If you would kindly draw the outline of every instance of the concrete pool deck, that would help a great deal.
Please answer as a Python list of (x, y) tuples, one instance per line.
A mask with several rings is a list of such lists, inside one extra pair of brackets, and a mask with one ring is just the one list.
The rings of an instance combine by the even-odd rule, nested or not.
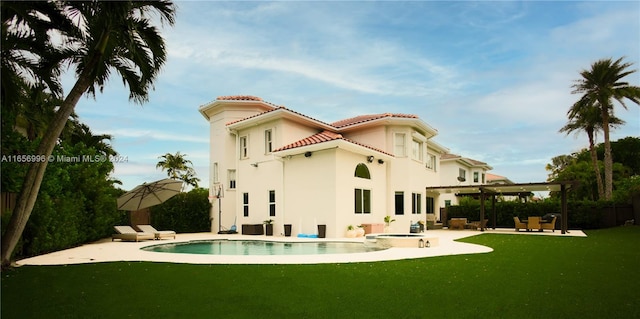
[(106, 262), (127, 261), (133, 262), (138, 261), (201, 264), (303, 264), (367, 262), (421, 258), (440, 256), (485, 253), (493, 252), (491, 248), (479, 245), (457, 242), (455, 240), (476, 235), (496, 233), (500, 234), (574, 237), (587, 237), (581, 230), (570, 230), (567, 234), (563, 234), (559, 231), (553, 232), (516, 232), (512, 229), (504, 229), (488, 230), (484, 232), (469, 230), (444, 230), (428, 230), (425, 235), (439, 237), (439, 243), (436, 247), (424, 248), (391, 248), (379, 251), (362, 253), (341, 254), (303, 255), (262, 255), (258, 256), (244, 255), (207, 255), (152, 252), (139, 250), (143, 247), (160, 244), (198, 240), (225, 239), (239, 239), (294, 242), (338, 241), (343, 242), (363, 242), (365, 238), (332, 238), (322, 239), (272, 236), (230, 235), (221, 235), (210, 233), (177, 234), (176, 239), (132, 242), (113, 241), (109, 238), (77, 247), (24, 259), (16, 261), (16, 266), (29, 265), (61, 265)]

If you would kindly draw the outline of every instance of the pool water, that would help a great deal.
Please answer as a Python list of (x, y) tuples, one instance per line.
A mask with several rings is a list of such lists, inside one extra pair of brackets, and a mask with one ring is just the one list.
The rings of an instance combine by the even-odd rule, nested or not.
[(163, 244), (144, 247), (141, 250), (155, 252), (195, 254), (232, 255), (305, 255), (328, 254), (346, 254), (370, 252), (381, 250), (385, 248), (371, 247), (366, 246), (362, 243), (340, 242), (280, 242), (256, 240), (209, 240), (205, 241), (196, 241), (181, 243)]

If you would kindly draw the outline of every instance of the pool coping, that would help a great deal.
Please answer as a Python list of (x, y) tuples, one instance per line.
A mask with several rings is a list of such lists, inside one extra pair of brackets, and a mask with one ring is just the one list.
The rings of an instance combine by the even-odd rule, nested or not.
[(266, 240), (289, 242), (364, 242), (365, 237), (353, 238), (307, 238), (253, 235), (221, 235), (210, 233), (177, 234), (175, 239), (154, 240), (134, 242), (113, 241), (109, 238), (77, 247), (15, 261), (17, 266), (28, 265), (62, 265), (122, 261), (137, 262), (141, 261), (154, 262), (197, 264), (305, 264), (371, 262), (421, 258), (451, 255), (486, 253), (494, 251), (489, 247), (473, 244), (458, 242), (454, 240), (486, 233), (496, 233), (520, 235), (574, 236), (587, 237), (582, 231), (573, 230), (566, 234), (558, 232), (516, 232), (512, 229), (497, 229), (484, 231), (428, 230), (425, 235), (439, 237), (439, 242), (438, 246), (427, 248), (391, 248), (379, 251), (347, 254), (297, 255), (261, 255), (257, 256), (207, 255), (155, 252), (144, 251), (139, 248), (165, 243), (184, 242), (196, 240), (231, 239)]

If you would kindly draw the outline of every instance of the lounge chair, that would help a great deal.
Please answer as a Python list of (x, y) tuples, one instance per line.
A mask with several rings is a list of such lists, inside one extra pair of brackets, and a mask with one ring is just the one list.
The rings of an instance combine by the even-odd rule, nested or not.
[(520, 220), (517, 216), (512, 218), (514, 218), (515, 228), (515, 230), (518, 231), (521, 229), (523, 229), (527, 230), (527, 224), (524, 223), (520, 221)]
[(137, 242), (141, 240), (145, 240), (149, 239), (151, 240), (155, 239), (155, 235), (152, 233), (141, 232), (137, 232), (136, 230), (129, 226), (114, 226), (114, 228), (117, 233), (112, 235), (112, 241), (119, 239), (125, 241), (135, 241)]
[(530, 230), (541, 230), (541, 217), (537, 216), (530, 216), (529, 218), (528, 216), (527, 229)]
[(137, 225), (136, 227), (142, 231), (146, 233), (150, 233), (154, 234), (156, 239), (159, 239), (171, 237), (174, 239), (176, 238), (176, 232), (174, 231), (168, 230), (160, 231), (156, 230), (153, 226), (149, 225)]
[(544, 231), (546, 229), (553, 230), (551, 231), (555, 232), (555, 225), (557, 217), (555, 215), (550, 222), (546, 223), (542, 223), (541, 226), (541, 230), (543, 230)]

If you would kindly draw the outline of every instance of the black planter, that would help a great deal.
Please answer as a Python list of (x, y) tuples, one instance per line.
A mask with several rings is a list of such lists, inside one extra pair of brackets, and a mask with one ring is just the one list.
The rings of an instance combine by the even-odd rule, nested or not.
[(285, 224), (284, 227), (285, 236), (288, 237), (292, 236), (291, 235), (292, 225), (290, 224)]
[(318, 237), (321, 238), (326, 238), (326, 225), (318, 225)]
[(265, 224), (265, 230), (266, 236), (273, 236), (273, 224)]

